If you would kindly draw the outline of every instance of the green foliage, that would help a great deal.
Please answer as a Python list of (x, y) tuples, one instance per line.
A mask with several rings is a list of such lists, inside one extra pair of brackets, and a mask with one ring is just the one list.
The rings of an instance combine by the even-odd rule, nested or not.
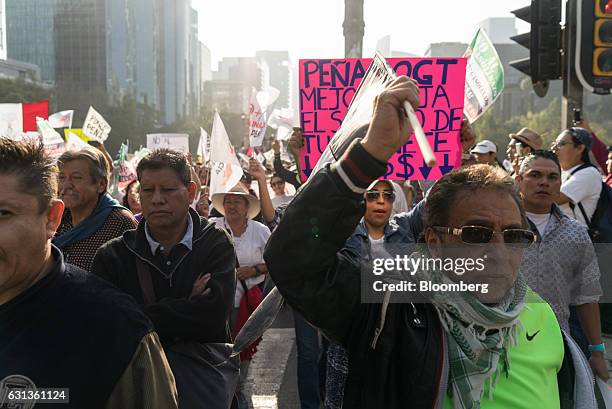
[(28, 83), (21, 79), (16, 80), (0, 79), (0, 103), (21, 103), (34, 102), (46, 100), (53, 102), (54, 97), (52, 88), (46, 88), (30, 83)]

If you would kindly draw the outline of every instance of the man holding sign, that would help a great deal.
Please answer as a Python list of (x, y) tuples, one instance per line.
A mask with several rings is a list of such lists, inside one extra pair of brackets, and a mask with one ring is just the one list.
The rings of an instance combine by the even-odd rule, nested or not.
[[(390, 222), (404, 237), (402, 243), (388, 244), (368, 264), (344, 245), (363, 215), (363, 194), (372, 181), (384, 175), (390, 158), (405, 144), (412, 130), (406, 119), (405, 101), (416, 109), (419, 105), (419, 89), (414, 81), (402, 76), (393, 81), (375, 100), (373, 117), (363, 139), (353, 141), (340, 160), (316, 173), (292, 202), (268, 244), (264, 257), (274, 282), (290, 305), (332, 340), (346, 346), (350, 355), (358, 358), (350, 361), (343, 407), (358, 408), (527, 408), (578, 407), (596, 407), (588, 365), (571, 339), (563, 335), (550, 307), (529, 289), (518, 272), (524, 247), (533, 243), (534, 235), (528, 229), (521, 201), (512, 181), (499, 169), (481, 165), (456, 170), (442, 176), (430, 191), (424, 209), (425, 244), (414, 245), (418, 231), (412, 213), (395, 216)], [(464, 275), (468, 261), (483, 263), (483, 269), (471, 269)], [(450, 264), (451, 268), (442, 268), (438, 261)], [(407, 258), (415, 247), (418, 252)], [(393, 303), (398, 297), (405, 302)]]

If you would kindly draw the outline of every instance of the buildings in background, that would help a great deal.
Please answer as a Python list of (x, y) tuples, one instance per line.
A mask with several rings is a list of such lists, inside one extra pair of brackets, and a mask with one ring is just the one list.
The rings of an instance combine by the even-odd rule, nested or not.
[(54, 20), (58, 0), (0, 0), (5, 7), (6, 33), (6, 53), (9, 59), (26, 62), (40, 67), (42, 82), (52, 83), (55, 81), (55, 65)]
[(31, 83), (41, 83), (41, 73), (40, 68), (36, 65), (8, 59), (4, 60), (0, 60), (0, 79), (9, 79), (14, 80), (19, 79)]
[(276, 103), (276, 107), (283, 108), (292, 108), (292, 102), (290, 98), (293, 78), (291, 74), (291, 63), (288, 51), (269, 51), (265, 50), (256, 52), (256, 58), (258, 58), (266, 63), (269, 69), (269, 82), (271, 86), (276, 88), (281, 92)]
[(169, 124), (184, 116), (197, 113), (203, 104), (204, 81), (210, 79), (210, 51), (198, 38), (198, 13), (191, 5), (191, 0), (2, 0), (6, 2), (8, 58), (39, 65), (42, 80), (55, 84), (60, 93), (68, 97), (85, 92), (95, 96), (104, 96), (113, 105), (119, 104), (124, 97), (129, 96), (158, 110), (162, 114), (162, 123)]
[(266, 61), (257, 57), (225, 57), (218, 63), (218, 70), (212, 73), (212, 80), (204, 82), (204, 105), (209, 109), (218, 111), (222, 118), (230, 139), (235, 146), (241, 146), (248, 137), (248, 120), (250, 100), (252, 93), (270, 86), (270, 69)]

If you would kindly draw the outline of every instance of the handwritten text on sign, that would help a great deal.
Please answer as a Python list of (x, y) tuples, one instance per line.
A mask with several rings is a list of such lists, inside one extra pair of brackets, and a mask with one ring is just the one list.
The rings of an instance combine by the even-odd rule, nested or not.
[[(421, 104), (416, 112), (418, 118), (437, 159), (439, 164), (432, 168), (426, 166), (415, 139), (411, 138), (390, 160), (385, 178), (393, 180), (412, 179), (412, 180), (437, 179), (460, 164), (461, 152), (460, 138), (459, 134), (463, 112), (466, 59), (462, 58), (392, 58), (387, 60), (398, 75), (406, 75), (417, 81), (421, 91), (420, 96)], [(300, 159), (303, 179), (307, 178), (335, 133), (340, 126), (353, 97), (372, 59), (338, 59), (336, 60), (300, 60), (300, 120), (304, 136), (304, 145)]]

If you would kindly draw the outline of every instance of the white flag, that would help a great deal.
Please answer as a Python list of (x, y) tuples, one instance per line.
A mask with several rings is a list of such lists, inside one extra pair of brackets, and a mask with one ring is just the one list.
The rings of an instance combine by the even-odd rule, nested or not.
[(250, 147), (257, 147), (262, 145), (266, 130), (267, 122), (276, 101), (280, 95), (280, 91), (272, 86), (267, 89), (252, 93), (249, 110), (249, 133)]
[(45, 151), (51, 156), (56, 157), (62, 154), (66, 150), (64, 140), (61, 136), (56, 130), (52, 128), (48, 121), (38, 117), (36, 119), (37, 128), (38, 132), (41, 136)]
[(210, 140), (209, 136), (206, 131), (202, 128), (200, 128), (201, 134), (200, 132), (200, 137), (197, 150), (196, 155), (200, 156), (203, 164), (206, 165), (210, 158)]
[(466, 76), (464, 96), (464, 113), (470, 123), (474, 122), (490, 108), (502, 92), (504, 88), (504, 74), (503, 65), (498, 55), (494, 46), (484, 30), (478, 29), (466, 51), (463, 56), (468, 58), (466, 69)]
[(291, 134), (294, 123), (294, 118), (293, 109), (283, 108), (281, 109), (274, 109), (268, 121), (268, 126), (269, 126), (277, 130), (276, 140), (288, 140)]
[(73, 119), (74, 111), (72, 110), (67, 110), (65, 111), (61, 111), (53, 114), (49, 116), (48, 121), (50, 125), (54, 128), (65, 128), (63, 127), (71, 128)]
[(84, 135), (91, 139), (101, 142), (104, 142), (108, 137), (111, 130), (111, 127), (102, 116), (91, 105), (82, 128)]
[(210, 190), (210, 197), (216, 193), (223, 193), (227, 192), (237, 184), (243, 176), (243, 172), (235, 153), (235, 150), (230, 141), (224, 126), (218, 113), (219, 112), (215, 112), (211, 136), (211, 146), (210, 157), (211, 167)]
[(68, 132), (67, 136), (66, 145), (66, 150), (69, 151), (77, 151), (85, 148), (89, 146), (86, 142), (73, 132)]

